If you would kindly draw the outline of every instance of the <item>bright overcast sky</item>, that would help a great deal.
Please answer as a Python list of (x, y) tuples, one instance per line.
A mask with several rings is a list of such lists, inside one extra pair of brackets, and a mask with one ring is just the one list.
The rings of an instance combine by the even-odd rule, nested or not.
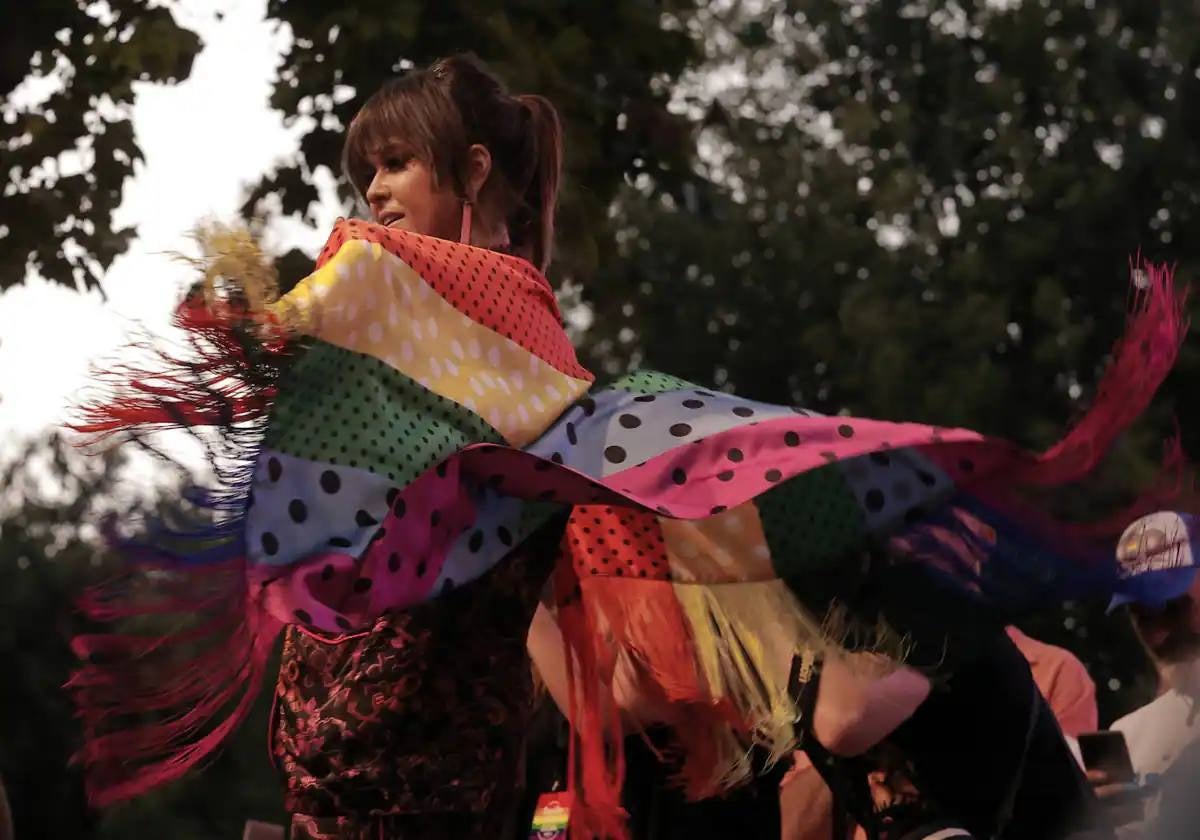
[[(188, 269), (171, 260), (169, 253), (188, 249), (187, 232), (204, 217), (234, 220), (245, 188), (276, 161), (296, 150), (295, 132), (284, 128), (281, 115), (267, 106), (276, 63), (288, 36), (264, 20), (265, 0), (182, 0), (171, 5), (179, 22), (197, 32), (205, 43), (186, 82), (175, 87), (139, 85), (133, 112), (134, 125), (145, 159), (127, 186), (115, 223), (136, 225), (139, 233), (128, 252), (115, 261), (103, 282), (107, 303), (97, 293), (81, 294), (34, 277), (0, 295), (0, 452), (61, 422), (66, 404), (85, 381), (89, 363), (117, 350), (127, 339), (129, 327), (137, 321), (161, 331), (189, 276)], [(295, 223), (275, 231), (274, 245), (298, 245), (314, 252), (338, 210), (327, 207), (319, 229), (308, 230)]]

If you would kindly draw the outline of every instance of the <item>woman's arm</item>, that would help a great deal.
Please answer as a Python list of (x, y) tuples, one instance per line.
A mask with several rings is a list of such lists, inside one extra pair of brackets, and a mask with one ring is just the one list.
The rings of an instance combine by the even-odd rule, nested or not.
[(799, 751), (793, 755), (793, 766), (782, 779), (780, 785), (781, 840), (828, 840), (833, 834), (832, 812), (834, 804), (832, 793), (805, 753)]
[(812, 731), (819, 742), (832, 753), (841, 756), (859, 755), (876, 745), (913, 714), (929, 695), (930, 685), (928, 679), (913, 669), (901, 666), (885, 671), (885, 660), (874, 654), (853, 654), (848, 656), (830, 657), (824, 662), (816, 705), (813, 714)]
[(569, 717), (569, 690), (563, 637), (555, 620), (549, 609), (543, 603), (539, 603), (532, 620), (527, 639), (527, 649), (534, 667), (548, 691), (556, 706), (565, 717)]

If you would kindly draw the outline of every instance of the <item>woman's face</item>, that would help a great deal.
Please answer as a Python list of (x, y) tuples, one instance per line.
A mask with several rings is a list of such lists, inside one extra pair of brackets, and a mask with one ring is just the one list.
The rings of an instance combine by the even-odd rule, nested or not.
[(461, 202), (447, 185), (437, 185), (432, 171), (422, 162), (399, 146), (383, 148), (368, 160), (374, 168), (374, 174), (365, 194), (374, 221), (392, 228), (454, 241), (459, 238), (461, 219)]

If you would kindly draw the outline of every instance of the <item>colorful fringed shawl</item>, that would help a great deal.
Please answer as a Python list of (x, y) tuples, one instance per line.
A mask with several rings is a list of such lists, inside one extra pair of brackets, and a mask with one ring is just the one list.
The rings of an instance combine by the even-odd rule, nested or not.
[(795, 710), (786, 693), (788, 663), (796, 649), (828, 645), (819, 582), (852, 570), (865, 549), (883, 547), (922, 560), (986, 594), (991, 582), (1077, 590), (1111, 582), (1107, 537), (1124, 519), (1089, 528), (1059, 526), (1023, 502), (1022, 490), (1062, 488), (1084, 479), (1121, 431), (1140, 414), (1174, 360), (1184, 332), (1180, 301), (1165, 270), (1147, 267), (1135, 312), (1091, 411), (1060, 443), (1039, 454), (970, 431), (818, 414), (739, 398), (655, 373), (634, 374), (597, 393), (571, 349), (550, 286), (527, 262), (479, 249), (351, 221), (338, 223), (312, 274), (281, 300), (232, 276), (254, 262), (228, 259), (210, 265), (208, 294), (191, 295), (177, 313), (198, 351), (155, 372), (116, 371), (121, 386), (109, 400), (90, 405), (77, 429), (97, 436), (183, 425), (221, 428), (220, 487), (192, 499), (215, 511), (215, 521), (192, 533), (160, 529), (124, 545), (132, 559), (161, 573), (128, 576), (90, 594), (84, 606), (96, 618), (191, 616), (171, 636), (102, 634), (77, 640), (85, 665), (71, 682), (85, 720), (91, 797), (104, 805), (179, 776), (218, 747), (252, 704), (276, 633), (287, 622), (335, 636), (368, 627), (379, 614), (420, 603), (479, 577), (555, 514), (569, 511), (555, 577), (559, 620), (568, 643), (577, 749), (571, 767), (587, 829), (620, 835), (621, 728), (610, 687), (618, 655), (630, 658), (644, 692), (662, 702), (685, 755), (683, 779), (692, 795), (710, 795), (746, 776), (748, 745), (764, 744), (776, 758), (792, 748)]

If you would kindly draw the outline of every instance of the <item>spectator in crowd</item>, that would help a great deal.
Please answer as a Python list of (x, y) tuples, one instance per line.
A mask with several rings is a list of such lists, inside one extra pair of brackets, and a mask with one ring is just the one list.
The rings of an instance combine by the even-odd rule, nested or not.
[(1006, 632), (1028, 662), (1035, 682), (1049, 706), (1064, 735), (1074, 738), (1083, 733), (1095, 731), (1098, 727), (1098, 710), (1095, 685), (1083, 663), (1068, 650), (1033, 639), (1014, 626), (1009, 626)]
[[(1112, 607), (1127, 605), (1135, 630), (1156, 666), (1162, 690), (1158, 698), (1116, 721), (1111, 728), (1124, 734), (1137, 780), (1146, 793), (1143, 817), (1147, 826), (1157, 818), (1161, 802), (1157, 789), (1163, 777), (1200, 739), (1200, 642), (1200, 591), (1191, 539), (1196, 523), (1192, 517), (1172, 512), (1159, 512), (1138, 520), (1124, 533), (1117, 551), (1122, 581)], [(1089, 774), (1102, 798), (1117, 802), (1119, 789), (1102, 771)], [(1143, 828), (1140, 820), (1125, 830), (1133, 837)]]

